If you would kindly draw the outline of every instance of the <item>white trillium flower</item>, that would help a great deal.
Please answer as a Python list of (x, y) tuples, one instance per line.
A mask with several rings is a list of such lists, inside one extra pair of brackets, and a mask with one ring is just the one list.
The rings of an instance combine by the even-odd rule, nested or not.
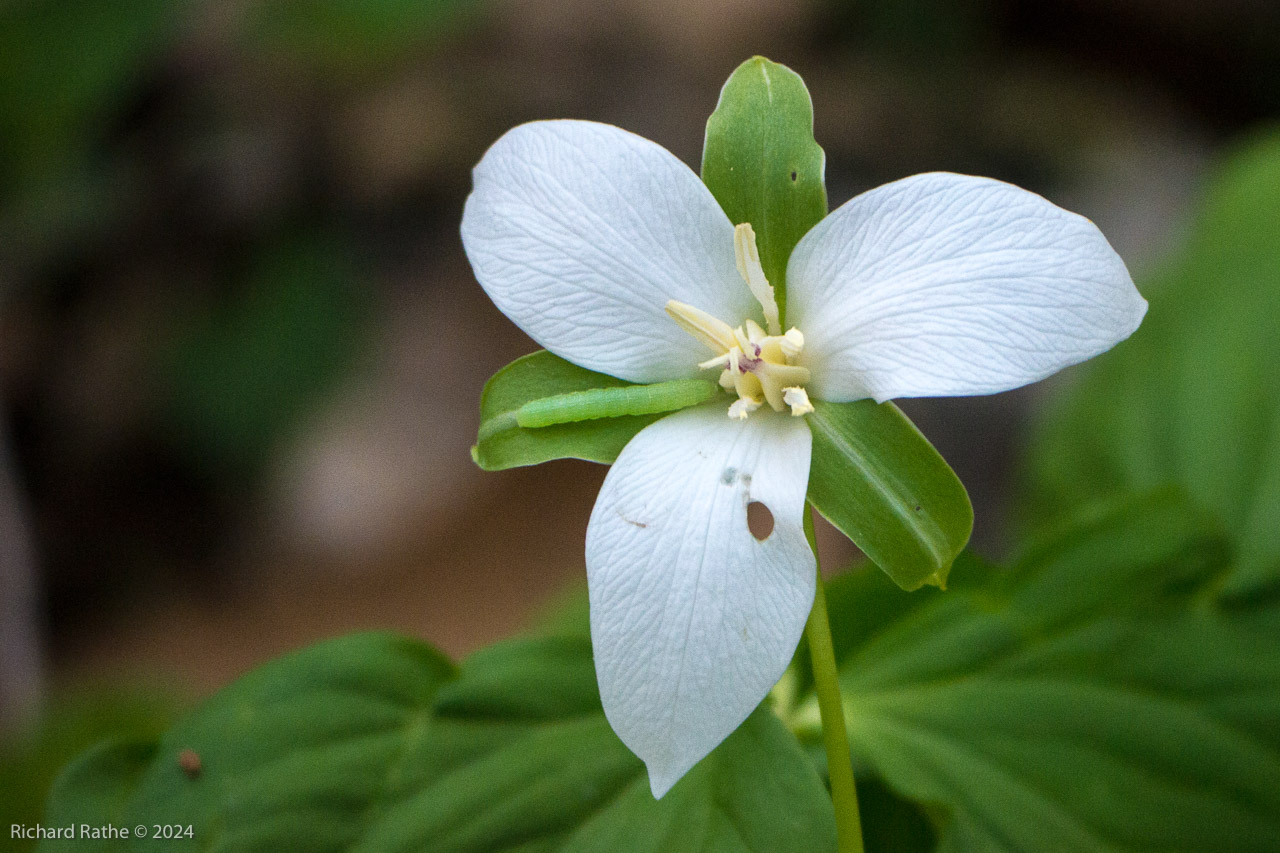
[[(1147, 308), (1120, 259), (1093, 223), (1005, 182), (948, 173), (919, 174), (864, 193), (828, 215), (800, 240), (788, 262), (784, 333), (748, 228), (736, 228), (698, 176), (666, 149), (619, 128), (584, 121), (544, 121), (516, 127), (495, 143), (477, 166), (462, 223), (462, 241), (479, 282), (498, 308), (545, 349), (582, 367), (638, 383), (716, 376), (732, 395), (664, 417), (634, 435), (607, 474), (589, 522), (586, 543), (592, 641), (603, 708), (617, 735), (647, 764), (652, 792), (658, 798), (749, 715), (787, 668), (812, 607), (817, 568), (802, 529), (812, 441), (805, 417), (811, 402), (986, 394), (1017, 388), (1107, 350), (1136, 330)], [(772, 513), (775, 529), (761, 542), (748, 529), (747, 506), (762, 502)]]

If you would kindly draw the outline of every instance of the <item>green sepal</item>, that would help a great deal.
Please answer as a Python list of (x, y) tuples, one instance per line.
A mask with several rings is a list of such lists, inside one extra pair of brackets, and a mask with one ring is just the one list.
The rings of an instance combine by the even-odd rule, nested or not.
[(828, 212), (824, 178), (825, 154), (813, 137), (813, 111), (810, 96), (800, 76), (787, 67), (757, 56), (741, 64), (724, 84), (715, 110), (707, 122), (701, 177), (734, 224), (751, 223), (756, 234), (762, 268), (773, 287), (785, 323), (786, 265), (795, 244)]
[(943, 587), (952, 564), (970, 538), (974, 513), (965, 489), (947, 463), (901, 411), (892, 404), (864, 400), (847, 403), (814, 402), (815, 411), (807, 417), (814, 438), (808, 497), (813, 506), (856, 544), (904, 590), (914, 590), (926, 584)]
[(487, 382), (481, 396), (481, 416), (477, 444), (471, 448), (473, 460), (484, 470), (501, 470), (563, 458), (575, 458), (608, 464), (613, 462), (626, 444), (635, 434), (664, 415), (660, 413), (575, 422), (531, 429), (521, 428), (517, 422), (517, 413), (526, 403), (553, 396), (592, 389), (631, 386), (629, 382), (579, 367), (544, 350), (519, 358), (497, 372)]

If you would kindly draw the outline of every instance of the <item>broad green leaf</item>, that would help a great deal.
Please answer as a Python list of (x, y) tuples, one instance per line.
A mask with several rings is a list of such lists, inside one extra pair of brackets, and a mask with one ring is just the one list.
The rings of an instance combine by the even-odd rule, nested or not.
[[(796, 741), (769, 711), (761, 709), (659, 801), (652, 799), (642, 765), (612, 733), (600, 707), (589, 643), (580, 637), (518, 640), (483, 650), (456, 669), (434, 650), (407, 639), (376, 633), (333, 640), (275, 661), (226, 688), (163, 736), (140, 774), (116, 748), (106, 747), (69, 768), (56, 790), (50, 815), (111, 815), (113, 824), (191, 824), (195, 838), (166, 842), (165, 850), (379, 853), (429, 850), (435, 853), (618, 853), (688, 849), (761, 853), (835, 850), (830, 799)], [(102, 849), (133, 851), (157, 850), (155, 841), (130, 839)], [(177, 760), (184, 749), (200, 755), (200, 773), (185, 773)], [(124, 789), (121, 810), (105, 807), (113, 778)], [(45, 842), (40, 850), (81, 849), (75, 843)]]
[(516, 413), (527, 403), (561, 394), (600, 388), (616, 388), (632, 385), (622, 380), (579, 367), (546, 351), (539, 351), (518, 359), (495, 373), (486, 384), (481, 397), (481, 419), (477, 444), (472, 449), (473, 460), (483, 469), (496, 470), (536, 464), (558, 458), (576, 458), (611, 464), (628, 441), (643, 428), (664, 415), (660, 414), (625, 416), (527, 429), (518, 426)]
[(1183, 251), (1160, 275), (1142, 285), (1152, 305), (1146, 321), (1133, 338), (1087, 368), (1078, 384), (1040, 417), (1025, 469), (1037, 521), (1103, 496), (1151, 488), (1166, 482), (1178, 485), (1225, 524), (1238, 552), (1237, 564), (1223, 589), (1241, 595), (1280, 582), (1280, 348), (1275, 341), (1280, 311), (1280, 244), (1275, 226), (1280, 219), (1280, 132), (1260, 139), (1228, 162), (1211, 184), (1205, 208)]
[(811, 98), (801, 78), (791, 69), (758, 56), (741, 64), (724, 84), (716, 109), (707, 122), (701, 177), (734, 224), (751, 223), (755, 231), (763, 270), (774, 289), (785, 321), (786, 264), (795, 245), (827, 212), (824, 151), (813, 139), (813, 116)]
[(974, 515), (965, 489), (945, 461), (895, 405), (864, 400), (838, 404), (815, 401), (815, 411), (807, 417), (814, 439), (808, 498), (815, 508), (860, 547), (875, 562), (903, 589), (914, 590), (925, 584), (944, 586), (953, 562), (969, 539)]
[(913, 604), (885, 619), (874, 612), (873, 604), (893, 591), (877, 573), (867, 571), (842, 582), (846, 593), (832, 596), (834, 623), (850, 622), (842, 639), (841, 677), (854, 756), (899, 793), (939, 814), (943, 851), (1252, 851), (1280, 850), (1280, 645), (1275, 610), (1237, 611), (1214, 603), (1212, 591), (1228, 558), (1219, 535), (1203, 516), (1168, 492), (1091, 513), (986, 583), (908, 597)]

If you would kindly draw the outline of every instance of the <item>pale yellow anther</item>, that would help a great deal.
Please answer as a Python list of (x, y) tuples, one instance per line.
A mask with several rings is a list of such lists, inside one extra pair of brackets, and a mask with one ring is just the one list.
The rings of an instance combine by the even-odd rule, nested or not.
[(780, 346), (785, 357), (789, 359), (795, 357), (803, 349), (804, 343), (804, 336), (799, 330), (793, 327), (783, 336)]
[(729, 357), (727, 353), (714, 357), (698, 364), (699, 369), (709, 369), (717, 367), (723, 367), (727, 365)]
[(728, 412), (728, 416), (733, 419), (746, 420), (749, 414), (759, 408), (761, 403), (749, 398), (740, 398), (730, 405)]
[(733, 329), (721, 320), (693, 306), (670, 299), (665, 307), (665, 311), (683, 329), (716, 353), (724, 353), (738, 344)]
[(792, 416), (801, 416), (810, 413), (814, 411), (814, 407), (809, 399), (805, 390), (799, 387), (790, 387), (784, 389), (783, 397), (785, 404), (790, 407)]
[(781, 335), (781, 328), (779, 310), (773, 286), (768, 281), (761, 264), (754, 231), (750, 223), (743, 223), (735, 226), (734, 243), (738, 271), (762, 307), (768, 330), (770, 335)]

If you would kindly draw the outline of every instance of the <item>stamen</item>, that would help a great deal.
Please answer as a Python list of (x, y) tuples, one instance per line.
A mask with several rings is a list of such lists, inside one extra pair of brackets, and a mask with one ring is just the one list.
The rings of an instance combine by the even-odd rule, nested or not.
[(698, 364), (699, 369), (703, 370), (727, 366), (729, 359), (729, 353), (724, 354), (707, 360)]
[(814, 411), (814, 407), (809, 399), (805, 390), (799, 387), (789, 387), (784, 389), (783, 398), (786, 405), (790, 406), (792, 416), (801, 416), (810, 413)]
[(810, 380), (810, 373), (806, 368), (761, 360), (759, 364), (753, 366), (753, 375), (758, 379), (765, 397), (773, 409), (780, 412), (786, 410), (785, 392), (786, 388), (802, 386)]
[(774, 411), (783, 411), (785, 408), (784, 395), (779, 383), (762, 381), (761, 383), (763, 392), (766, 400)]
[(670, 299), (665, 307), (665, 311), (683, 329), (716, 353), (724, 353), (736, 346), (737, 342), (733, 329), (717, 318), (693, 306)]
[(669, 300), (664, 309), (679, 326), (709, 348), (715, 355), (697, 365), (702, 370), (719, 369), (718, 385), (738, 398), (727, 411), (731, 418), (744, 419), (765, 404), (780, 414), (790, 408), (792, 416), (800, 416), (815, 411), (803, 387), (812, 378), (807, 368), (790, 363), (803, 349), (805, 336), (795, 327), (781, 335), (776, 299), (760, 265), (754, 232), (748, 222), (735, 227), (735, 248), (739, 270), (753, 293), (761, 304), (769, 330), (754, 320), (747, 317), (737, 329), (701, 309), (675, 300)]
[(760, 407), (760, 403), (749, 398), (740, 398), (730, 405), (728, 412), (728, 416), (733, 419), (743, 420), (747, 419), (748, 415)]
[(780, 388), (791, 387), (800, 387), (808, 383), (811, 377), (810, 371), (804, 367), (766, 362), (762, 367), (762, 371), (768, 375), (769, 379), (776, 382)]
[(780, 346), (785, 357), (789, 359), (795, 357), (803, 349), (804, 343), (804, 336), (799, 330), (793, 327), (788, 331), (780, 342)]
[(781, 335), (781, 328), (778, 306), (773, 286), (768, 282), (761, 264), (754, 231), (750, 223), (743, 223), (735, 226), (734, 243), (738, 270), (753, 294), (761, 304), (768, 329), (770, 335)]

